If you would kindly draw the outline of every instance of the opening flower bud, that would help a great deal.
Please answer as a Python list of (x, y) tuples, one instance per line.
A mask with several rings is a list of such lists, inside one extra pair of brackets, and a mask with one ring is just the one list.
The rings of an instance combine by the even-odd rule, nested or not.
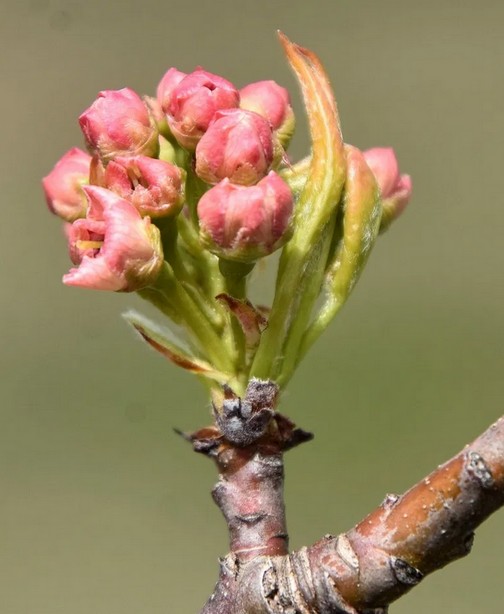
[(67, 221), (71, 222), (86, 215), (87, 205), (87, 199), (82, 188), (83, 185), (89, 183), (91, 156), (77, 147), (69, 150), (56, 164), (52, 170), (42, 181), (48, 207), (55, 214)]
[(248, 262), (269, 254), (285, 243), (289, 236), (289, 225), (293, 208), (293, 200), (290, 188), (275, 172), (272, 171), (255, 186), (244, 186), (236, 185), (225, 179), (205, 193), (199, 201), (197, 209), (200, 227), (200, 236), (205, 246), (216, 255), (232, 260)]
[(249, 84), (240, 90), (240, 108), (255, 112), (268, 120), (272, 128), (281, 142), (282, 146), (287, 147), (295, 127), (295, 116), (290, 101), (290, 97), (288, 91), (272, 80), (266, 80)]
[(180, 144), (187, 149), (193, 151), (207, 129), (217, 111), (237, 107), (239, 102), (239, 95), (237, 89), (228, 81), (219, 76), (207, 72), (201, 69), (197, 69), (177, 82), (179, 76), (178, 71), (170, 75), (166, 74), (159, 86), (158, 93), (172, 133)]
[(272, 132), (269, 122), (256, 113), (240, 109), (232, 109), (218, 112), (196, 149), (196, 172), (200, 178), (209, 183), (215, 184), (225, 178), (236, 184), (249, 185), (255, 184), (266, 175), (272, 163), (274, 152)]
[(93, 153), (97, 153), (105, 163), (117, 155), (127, 156), (142, 155), (152, 156), (156, 155), (158, 148), (158, 130), (146, 104), (134, 91), (128, 88), (124, 88), (120, 90), (106, 90), (99, 93), (98, 97), (90, 107), (80, 115), (79, 122), (88, 147)]
[(68, 230), (69, 247), (71, 259), (79, 267), (70, 270), (63, 278), (64, 284), (94, 289), (116, 291), (136, 291), (155, 282), (163, 263), (163, 257), (159, 230), (151, 223), (149, 218), (142, 218), (136, 209), (128, 202), (109, 190), (94, 186), (83, 187), (89, 201), (89, 206), (86, 219), (76, 220)]
[(412, 192), (412, 183), (410, 175), (400, 174), (398, 162), (393, 148), (373, 148), (363, 152), (366, 162), (373, 173), (379, 186), (382, 199), (383, 212), (381, 230), (386, 229), (390, 223), (398, 217), (403, 211), (411, 198)]
[(105, 171), (105, 186), (133, 204), (143, 217), (147, 215), (153, 218), (158, 218), (172, 216), (178, 214), (183, 206), (184, 198), (184, 180), (185, 172), (177, 166), (164, 161), (144, 156), (128, 157), (117, 157), (108, 164)]

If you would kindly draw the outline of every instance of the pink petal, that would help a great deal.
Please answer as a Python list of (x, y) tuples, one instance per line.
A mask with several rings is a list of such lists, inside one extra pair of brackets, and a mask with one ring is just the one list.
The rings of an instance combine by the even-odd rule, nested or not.
[(75, 286), (92, 289), (114, 291), (125, 289), (126, 285), (126, 280), (110, 269), (107, 264), (104, 258), (99, 257), (91, 258), (85, 255), (78, 268), (72, 268), (67, 274), (63, 276), (63, 284), (71, 286)]

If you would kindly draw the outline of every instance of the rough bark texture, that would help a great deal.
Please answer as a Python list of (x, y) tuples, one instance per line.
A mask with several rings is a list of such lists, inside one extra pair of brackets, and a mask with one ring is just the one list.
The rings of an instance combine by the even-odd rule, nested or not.
[(213, 498), (222, 511), (228, 525), (230, 540), (230, 550), (242, 563), (261, 555), (272, 556), (288, 554), (288, 537), (286, 529), (284, 504), (282, 495), (284, 474), (282, 454), (266, 454), (261, 451), (250, 454), (250, 450), (239, 450), (230, 448), (219, 454), (220, 479), (212, 492)]
[(326, 536), (313, 545), (289, 554), (283, 499), (283, 452), (311, 437), (278, 414), (273, 414), (268, 428), (253, 442), (242, 448), (228, 441), (217, 427), (211, 427), (189, 436), (195, 449), (214, 457), (221, 475), (212, 495), (225, 517), (229, 531), (231, 552), (221, 560), (219, 580), (202, 613), (209, 614), (385, 614), (389, 605), (420, 582), (428, 574), (469, 553), (475, 528), (504, 503), (504, 416), (465, 449), (402, 495), (388, 495), (380, 506), (349, 531), (338, 536)]

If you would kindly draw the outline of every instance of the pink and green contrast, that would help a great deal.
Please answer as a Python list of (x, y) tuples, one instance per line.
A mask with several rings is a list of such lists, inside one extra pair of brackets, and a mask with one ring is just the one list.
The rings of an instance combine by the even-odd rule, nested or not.
[[(62, 279), (69, 286), (120, 292), (135, 292), (158, 308), (167, 324), (175, 323), (186, 335), (178, 341), (138, 313), (125, 316), (153, 348), (193, 372), (208, 385), (217, 408), (222, 400), (222, 384), (242, 395), (252, 377), (274, 381), (282, 389), (293, 374), (302, 357), (346, 301), (367, 260), (379, 233), (402, 213), (411, 196), (411, 177), (401, 174), (392, 148), (375, 148), (364, 151), (344, 143), (336, 104), (327, 76), (317, 58), (281, 37), (285, 53), (300, 85), (311, 138), (311, 149), (301, 161), (291, 161), (287, 149), (296, 124), (289, 92), (271, 79), (238, 86), (199, 67), (189, 73), (171, 67), (159, 81), (155, 97), (141, 96), (129, 88), (102, 91), (78, 119), (88, 153), (75, 147), (65, 154), (42, 181), (49, 210), (65, 221), (70, 258), (74, 266)], [(250, 289), (250, 278), (261, 276), (263, 267), (255, 265), (275, 252), (279, 255), (270, 262), (278, 270), (271, 304), (258, 306)]]

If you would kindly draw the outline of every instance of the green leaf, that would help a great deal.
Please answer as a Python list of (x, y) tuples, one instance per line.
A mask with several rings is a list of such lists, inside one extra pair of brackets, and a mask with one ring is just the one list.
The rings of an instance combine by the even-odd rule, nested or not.
[(353, 146), (345, 145), (345, 152), (347, 160), (347, 179), (344, 192), (341, 224), (336, 227), (335, 234), (340, 235), (326, 269), (325, 287), (326, 297), (324, 305), (305, 334), (301, 346), (301, 357), (309, 348), (325, 329), (350, 295), (366, 263), (379, 231), (382, 210), (378, 187), (372, 172), (369, 168), (361, 151)]
[(296, 76), (300, 85), (308, 120), (312, 145), (312, 155), (297, 169), (306, 179), (298, 182), (297, 187), (300, 191), (294, 214), (292, 237), (283, 250), (280, 260), (273, 303), (268, 327), (262, 336), (251, 370), (251, 375), (263, 379), (272, 379), (282, 385), (290, 376), (297, 362), (302, 337), (310, 320), (313, 309), (323, 285), (324, 273), (335, 224), (337, 208), (345, 181), (346, 163), (337, 107), (329, 81), (321, 62), (314, 53), (291, 42), (281, 33), (280, 40), (290, 65)]
[(128, 322), (151, 347), (173, 363), (180, 367), (197, 375), (222, 384), (228, 383), (230, 379), (229, 375), (221, 372), (213, 368), (211, 364), (192, 355), (189, 350), (184, 350), (167, 336), (172, 334), (164, 328), (164, 330), (155, 323), (142, 315), (134, 311), (129, 311), (123, 314), (124, 319)]
[(326, 277), (326, 289), (332, 300), (338, 304), (343, 304), (348, 297), (359, 277), (366, 263), (379, 231), (382, 210), (378, 187), (373, 174), (369, 168), (361, 151), (355, 147), (349, 145), (345, 145), (348, 173), (343, 202), (343, 216), (342, 220), (343, 232), (342, 238), (337, 247), (334, 259), (328, 266)]

